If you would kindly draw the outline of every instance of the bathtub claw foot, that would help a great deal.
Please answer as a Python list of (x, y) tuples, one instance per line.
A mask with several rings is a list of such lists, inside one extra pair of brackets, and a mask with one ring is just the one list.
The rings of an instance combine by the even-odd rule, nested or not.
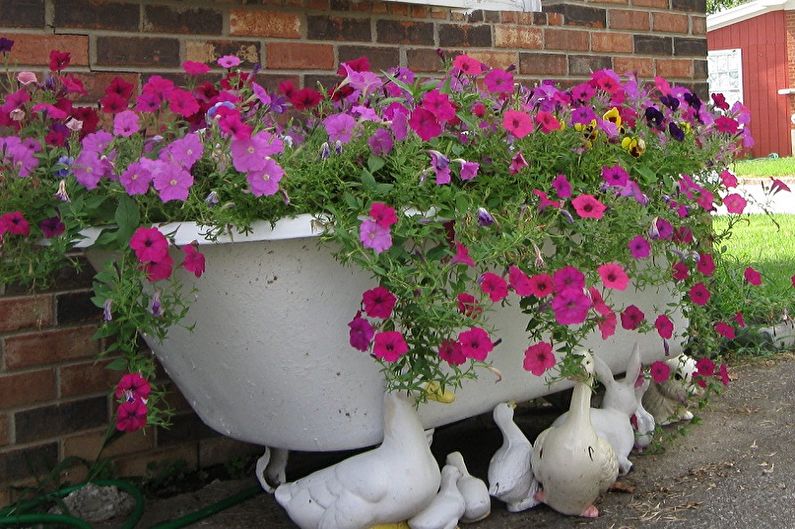
[(258, 460), (256, 464), (256, 476), (262, 487), (267, 493), (273, 493), (279, 485), (286, 482), (286, 468), (289, 450), (285, 449), (265, 447), (265, 452)]

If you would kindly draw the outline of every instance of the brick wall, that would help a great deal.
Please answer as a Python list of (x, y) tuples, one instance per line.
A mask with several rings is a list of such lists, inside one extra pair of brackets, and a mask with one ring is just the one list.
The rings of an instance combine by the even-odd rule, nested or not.
[[(377, 1), (321, 0), (266, 0), (256, 5), (243, 1), (194, 1), (0, 0), (0, 34), (14, 40), (13, 67), (44, 72), (50, 48), (72, 52), (72, 72), (80, 73), (90, 93), (87, 103), (95, 103), (108, 81), (119, 73), (136, 84), (148, 73), (179, 75), (182, 60), (208, 61), (231, 52), (245, 58), (244, 66), (263, 65), (259, 80), (269, 86), (288, 78), (305, 85), (329, 81), (340, 62), (367, 54), (374, 69), (400, 64), (431, 75), (440, 68), (436, 48), (463, 51), (489, 64), (504, 67), (517, 65), (519, 79), (583, 79), (594, 69), (613, 68), (619, 72), (634, 71), (646, 79), (658, 74), (706, 91), (705, 0), (604, 0), (600, 2), (549, 2), (544, 13), (476, 12), (466, 15), (442, 8)], [(35, 470), (45, 468), (67, 455), (93, 458), (112, 411), (108, 393), (117, 376), (92, 359), (101, 346), (89, 340), (99, 316), (89, 301), (89, 275), (65, 275), (54, 290), (28, 295), (9, 285), (0, 301), (0, 506), (9, 500), (3, 491), (9, 482), (28, 479)], [(122, 473), (142, 473), (147, 461), (179, 456), (193, 466), (211, 463), (248, 448), (213, 435), (192, 414), (176, 392), (172, 401), (181, 412), (172, 431), (150, 431), (128, 436), (109, 449)]]

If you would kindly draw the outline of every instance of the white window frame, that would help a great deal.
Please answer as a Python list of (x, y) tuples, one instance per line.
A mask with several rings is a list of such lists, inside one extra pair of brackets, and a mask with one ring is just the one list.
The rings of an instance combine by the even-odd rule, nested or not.
[[(727, 94), (728, 91), (732, 94), (737, 93), (739, 97), (738, 101), (743, 102), (744, 98), (743, 85), (742, 50), (739, 47), (734, 49), (708, 50), (708, 57), (709, 89), (710, 93), (723, 93), (726, 97), (727, 103), (732, 104), (735, 102), (735, 98)], [(735, 90), (733, 87), (721, 85), (717, 76), (720, 72), (718, 68), (718, 62), (722, 59), (736, 61), (736, 70), (738, 73), (739, 86)]]

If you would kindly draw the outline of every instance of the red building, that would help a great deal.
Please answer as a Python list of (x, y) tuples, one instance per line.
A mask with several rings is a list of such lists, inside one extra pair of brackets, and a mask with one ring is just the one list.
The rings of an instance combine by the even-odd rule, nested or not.
[(791, 118), (795, 112), (795, 0), (757, 0), (711, 16), (707, 18), (710, 92), (720, 91), (726, 93), (728, 101), (740, 100), (751, 110), (751, 130), (756, 143), (752, 150), (752, 156), (759, 157), (775, 153), (781, 156), (792, 156), (795, 127)]

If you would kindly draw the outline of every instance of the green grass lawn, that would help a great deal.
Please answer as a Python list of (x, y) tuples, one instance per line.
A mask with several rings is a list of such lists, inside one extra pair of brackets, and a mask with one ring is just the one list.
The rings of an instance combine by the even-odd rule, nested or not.
[[(795, 316), (795, 289), (790, 281), (795, 272), (795, 215), (775, 215), (771, 217), (759, 214), (750, 216), (735, 226), (731, 238), (720, 243), (726, 247), (725, 263), (716, 271), (715, 301), (720, 307), (721, 312), (731, 314), (742, 310), (747, 321), (767, 325), (780, 320), (785, 309), (791, 316)], [(760, 271), (763, 277), (762, 285), (758, 287), (748, 285), (743, 278), (743, 270), (749, 265)], [(714, 225), (718, 233), (727, 227), (728, 217), (714, 217)]]
[(733, 169), (735, 173), (738, 177), (754, 178), (757, 177), (765, 178), (770, 177), (795, 176), (795, 157), (774, 158), (761, 158), (750, 160), (737, 161)]

